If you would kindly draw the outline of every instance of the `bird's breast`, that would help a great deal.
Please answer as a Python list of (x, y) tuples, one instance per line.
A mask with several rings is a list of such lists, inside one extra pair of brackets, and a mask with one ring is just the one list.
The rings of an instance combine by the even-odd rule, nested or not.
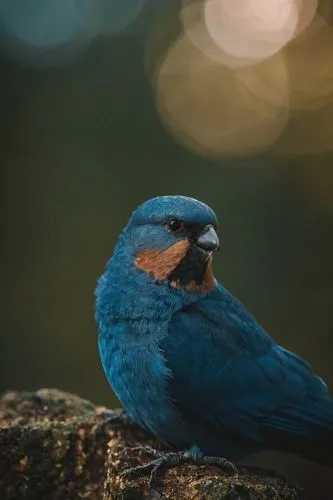
[[(150, 324), (146, 322), (147, 331), (140, 341), (138, 332), (134, 333), (135, 324), (128, 322), (122, 326), (124, 330), (122, 336), (119, 335), (119, 327), (116, 335), (112, 334), (112, 329), (109, 328), (107, 333), (100, 333), (99, 340), (99, 349), (103, 367), (109, 382), (122, 405), (137, 424), (164, 439), (173, 429), (178, 435), (183, 433), (181, 418), (171, 401), (168, 390), (168, 383), (171, 375), (157, 341), (152, 329), (159, 330), (167, 328), (165, 324)], [(163, 335), (160, 330), (159, 336)]]

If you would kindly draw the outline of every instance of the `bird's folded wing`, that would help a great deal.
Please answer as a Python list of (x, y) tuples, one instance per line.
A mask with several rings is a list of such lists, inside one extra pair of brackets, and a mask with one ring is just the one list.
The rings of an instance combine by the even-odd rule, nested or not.
[(261, 442), (267, 434), (277, 432), (316, 436), (322, 432), (333, 434), (333, 402), (329, 397), (324, 383), (302, 359), (275, 344), (240, 303), (220, 286), (209, 297), (196, 303), (177, 313), (170, 324), (168, 338), (163, 346), (168, 364), (173, 374), (170, 384), (170, 394), (185, 416), (224, 431), (227, 429)]

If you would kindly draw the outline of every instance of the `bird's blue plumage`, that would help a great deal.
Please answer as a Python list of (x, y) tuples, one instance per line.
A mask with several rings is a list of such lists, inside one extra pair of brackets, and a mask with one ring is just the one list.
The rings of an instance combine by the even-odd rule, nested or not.
[[(258, 450), (274, 447), (291, 451), (333, 465), (333, 402), (324, 383), (302, 359), (275, 343), (234, 296), (203, 273), (198, 283), (191, 281), (188, 286), (180, 286), (177, 280), (177, 272), (193, 273), (194, 266), (209, 266), (211, 254), (207, 251), (207, 261), (202, 257), (204, 250), (198, 249), (199, 236), (217, 223), (215, 213), (201, 202), (186, 197), (175, 196), (151, 199), (136, 210), (122, 234), (114, 253), (97, 287), (96, 316), (99, 328), (99, 349), (104, 370), (111, 385), (130, 416), (140, 425), (179, 449), (197, 446), (206, 454), (217, 454), (232, 458), (243, 457)], [(169, 257), (176, 244), (184, 240), (190, 242), (178, 266)], [(144, 255), (145, 251), (154, 251), (154, 266), (149, 267), (149, 253), (143, 268), (137, 264), (137, 256)], [(171, 279), (156, 280), (160, 267), (167, 266), (169, 261)], [(173, 233), (167, 223), (172, 218), (182, 222), (182, 228)]]
[(181, 196), (164, 196), (151, 199), (139, 206), (132, 216), (132, 221), (136, 224), (146, 225), (148, 223), (157, 224), (166, 221), (168, 217), (173, 217), (180, 218), (190, 223), (211, 223), (217, 226), (217, 219), (214, 211), (205, 204), (193, 198)]

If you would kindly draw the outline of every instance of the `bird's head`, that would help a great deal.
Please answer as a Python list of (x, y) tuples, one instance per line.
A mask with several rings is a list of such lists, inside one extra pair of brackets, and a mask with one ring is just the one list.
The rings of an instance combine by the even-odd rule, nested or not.
[(217, 220), (215, 213), (205, 204), (192, 198), (181, 196), (163, 196), (148, 200), (137, 208), (130, 219), (122, 237), (126, 242), (126, 247), (130, 252), (132, 261), (136, 272), (145, 273), (156, 283), (165, 282), (174, 288), (183, 289), (192, 292), (199, 292), (210, 291), (215, 287), (216, 283), (212, 273), (212, 256), (219, 247), (219, 240), (216, 232)]

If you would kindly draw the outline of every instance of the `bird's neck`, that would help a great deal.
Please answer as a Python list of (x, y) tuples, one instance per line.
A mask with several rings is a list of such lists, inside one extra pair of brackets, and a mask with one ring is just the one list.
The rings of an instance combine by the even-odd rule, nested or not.
[(136, 321), (141, 320), (146, 324), (157, 323), (164, 324), (169, 321), (172, 315), (183, 308), (203, 298), (206, 294), (174, 288), (166, 281), (156, 282), (145, 272), (135, 266), (135, 257), (126, 243), (120, 241), (113, 256), (109, 262), (105, 273), (100, 279), (96, 292), (96, 315), (98, 323), (112, 320)]

